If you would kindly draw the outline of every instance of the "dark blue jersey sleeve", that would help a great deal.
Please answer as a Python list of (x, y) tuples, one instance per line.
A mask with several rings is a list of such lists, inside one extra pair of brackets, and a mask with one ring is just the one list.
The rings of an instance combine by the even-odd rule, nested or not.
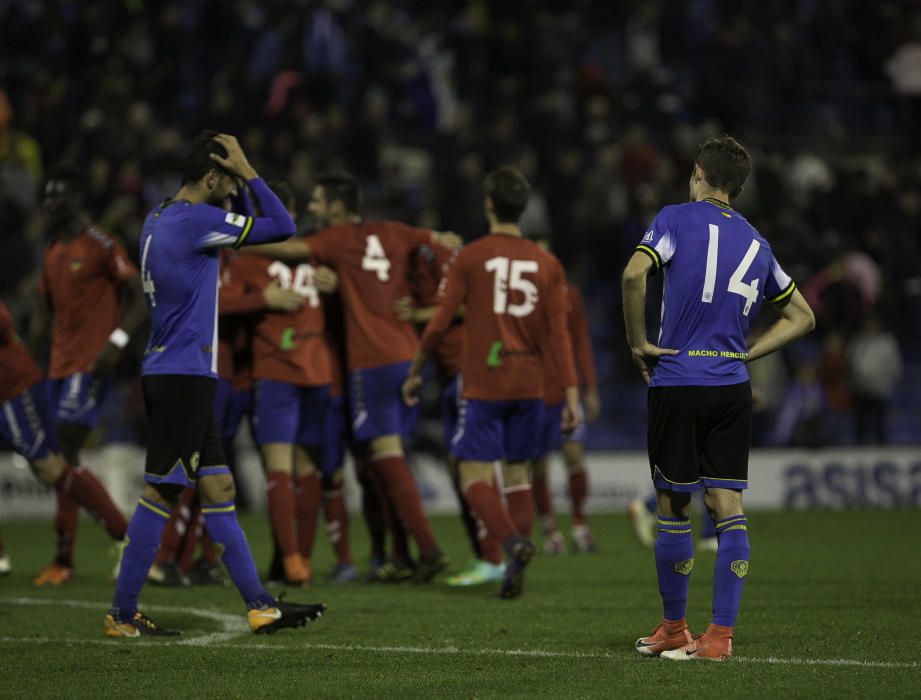
[(282, 203), (261, 178), (255, 178), (248, 183), (262, 213), (260, 217), (227, 211), (210, 205), (200, 205), (195, 213), (200, 234), (196, 247), (200, 249), (227, 247), (239, 248), (244, 245), (254, 245), (273, 242), (287, 239), (296, 232), (296, 226)]

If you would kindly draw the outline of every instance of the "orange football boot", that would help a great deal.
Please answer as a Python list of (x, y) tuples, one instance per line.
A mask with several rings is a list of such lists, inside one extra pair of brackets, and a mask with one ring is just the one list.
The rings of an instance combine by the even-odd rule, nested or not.
[(55, 586), (59, 586), (73, 577), (73, 568), (64, 566), (57, 563), (53, 563), (41, 569), (33, 581), (33, 585), (39, 587), (47, 585)]
[(308, 562), (298, 553), (283, 558), (283, 566), (285, 574), (286, 583), (303, 585), (309, 583), (311, 578), (311, 573)]
[(663, 618), (659, 625), (647, 636), (639, 639), (635, 642), (635, 648), (642, 656), (658, 656), (664, 652), (681, 648), (694, 641), (684, 618), (676, 621), (668, 621)]
[(733, 628), (718, 625), (710, 624), (704, 634), (694, 639), (688, 644), (678, 649), (663, 652), (660, 656), (672, 660), (696, 660), (723, 661), (732, 658), (732, 634)]

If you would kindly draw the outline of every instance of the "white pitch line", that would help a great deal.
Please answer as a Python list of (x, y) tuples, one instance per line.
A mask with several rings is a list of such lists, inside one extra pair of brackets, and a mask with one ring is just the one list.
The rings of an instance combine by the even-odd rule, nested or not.
[[(96, 639), (0, 636), (0, 643), (36, 644), (101, 645), (109, 646), (124, 644), (134, 646), (190, 645), (214, 648), (250, 650), (278, 650), (280, 646), (269, 643), (239, 642), (231, 643), (225, 640), (249, 633), (241, 615), (233, 615), (212, 610), (162, 605), (143, 606), (147, 611), (192, 615), (213, 620), (221, 624), (221, 631), (179, 641), (165, 640), (127, 640)], [(502, 656), (557, 658), (614, 659), (622, 655), (608, 652), (586, 652), (547, 650), (443, 647), (429, 647), (317, 643), (308, 642), (297, 647), (326, 651), (441, 655)], [(750, 664), (823, 666), (886, 669), (920, 669), (921, 662), (894, 662), (845, 659), (820, 659), (765, 657), (733, 657), (734, 662)], [(59, 606), (102, 610), (108, 604), (90, 601), (23, 598), (0, 600), (0, 604), (35, 606)]]

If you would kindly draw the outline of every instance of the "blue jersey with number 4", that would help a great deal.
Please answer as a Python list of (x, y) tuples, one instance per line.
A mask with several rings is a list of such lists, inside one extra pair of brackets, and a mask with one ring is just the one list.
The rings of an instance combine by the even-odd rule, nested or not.
[(264, 216), (256, 218), (202, 203), (193, 204), (183, 200), (167, 201), (152, 211), (145, 220), (140, 240), (142, 282), (151, 318), (151, 334), (142, 365), (142, 375), (176, 374), (217, 377), (218, 292), (218, 248), (272, 242), (290, 237), (296, 229), (284, 206), (259, 177), (248, 182)]
[(744, 362), (747, 356), (746, 334), (764, 298), (775, 303), (788, 299), (796, 286), (776, 261), (768, 243), (743, 216), (717, 200), (707, 200), (665, 207), (659, 212), (637, 249), (648, 255), (664, 274), (664, 289), (659, 347), (677, 349), (679, 354), (660, 358), (653, 371), (649, 386), (710, 386), (729, 385), (747, 381), (748, 375)]

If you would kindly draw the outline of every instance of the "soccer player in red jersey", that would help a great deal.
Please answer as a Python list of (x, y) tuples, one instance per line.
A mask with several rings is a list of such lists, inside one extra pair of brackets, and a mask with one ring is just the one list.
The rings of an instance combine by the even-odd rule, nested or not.
[(393, 307), (398, 300), (409, 295), (408, 269), (410, 252), (424, 244), (458, 246), (457, 237), (390, 221), (365, 221), (360, 214), (360, 190), (357, 180), (348, 174), (321, 178), (313, 189), (309, 209), (323, 229), (311, 237), (266, 246), (266, 255), (287, 259), (308, 258), (331, 267), (337, 273), (345, 318), (349, 402), (354, 440), (368, 445), (371, 468), (396, 508), (399, 518), (418, 544), (420, 556), (415, 573), (416, 581), (429, 581), (448, 564), (438, 545), (425, 515), (417, 487), (404, 457), (403, 436), (415, 420), (416, 411), (402, 404), (399, 388), (419, 343), (411, 323), (399, 320)]
[[(545, 357), (545, 405), (540, 435), (540, 455), (534, 462), (533, 486), (534, 498), (544, 537), (544, 550), (551, 555), (565, 553), (565, 541), (557, 527), (552, 498), (549, 490), (547, 474), (550, 454), (558, 450), (562, 453), (567, 472), (572, 514), (572, 540), (577, 552), (596, 552), (596, 546), (587, 522), (585, 504), (588, 494), (588, 473), (584, 465), (585, 424), (594, 421), (599, 417), (601, 405), (597, 387), (591, 340), (582, 295), (576, 286), (568, 282), (567, 321), (584, 404), (584, 419), (573, 433), (565, 436), (560, 429), (560, 420), (565, 394), (557, 364), (553, 357)], [(536, 238), (534, 242), (549, 251), (549, 241), (545, 238)]]
[[(505, 166), (489, 174), (485, 181), (485, 207), (491, 234), (463, 248), (448, 273), (442, 292), (442, 301), (424, 333), (421, 346), (402, 387), (405, 402), (417, 404), (421, 366), (437, 346), (461, 304), (465, 304), (465, 349), (463, 359), (460, 416), (452, 444), (460, 465), (460, 474), (468, 504), (490, 533), (501, 542), (508, 558), (499, 597), (514, 598), (522, 593), (524, 571), (536, 548), (526, 537), (534, 514), (529, 482), (529, 462), (537, 456), (535, 437), (538, 431), (543, 405), (543, 354), (551, 353), (559, 359), (566, 396), (560, 427), (570, 432), (578, 425), (578, 390), (566, 320), (565, 274), (556, 258), (522, 237), (517, 223), (528, 201), (530, 185), (520, 170)], [(494, 486), (494, 461), (503, 460), (504, 482), (510, 510), (506, 510)]]
[[(470, 586), (500, 581), (504, 573), (502, 545), (487, 532), (476, 519), (464, 497), (452, 441), (456, 432), (459, 414), (458, 388), (462, 382), (460, 377), (464, 346), (463, 313), (460, 309), (432, 354), (441, 388), (441, 405), (446, 457), (457, 498), (462, 522), (475, 558), (462, 570), (448, 578), (447, 583), (452, 586)], [(424, 327), (431, 319), (437, 308), (439, 287), (457, 256), (457, 251), (423, 245), (414, 254), (414, 264), (411, 269), (413, 298), (400, 301), (398, 308), (400, 316)]]
[(27, 460), (37, 478), (70, 498), (88, 511), (116, 542), (123, 542), (128, 524), (95, 476), (88, 470), (71, 465), (58, 449), (54, 420), (46, 404), (41, 371), (16, 335), (12, 319), (5, 305), (0, 301), (0, 442), (6, 443)]
[[(65, 458), (69, 464), (79, 465), (79, 453), (96, 422), (100, 405), (108, 386), (107, 377), (114, 368), (120, 353), (146, 315), (138, 272), (119, 243), (96, 228), (85, 211), (83, 204), (84, 173), (72, 165), (60, 165), (52, 171), (45, 189), (44, 206), (54, 238), (44, 249), (38, 295), (29, 335), (29, 344), (33, 355), (38, 355), (51, 328), (51, 345), (48, 377), (51, 381), (52, 407), (56, 412), (57, 437)], [(59, 490), (55, 518), (56, 554), (53, 562), (39, 572), (34, 585), (59, 585), (72, 576), (74, 542), (77, 528), (78, 504)]]

